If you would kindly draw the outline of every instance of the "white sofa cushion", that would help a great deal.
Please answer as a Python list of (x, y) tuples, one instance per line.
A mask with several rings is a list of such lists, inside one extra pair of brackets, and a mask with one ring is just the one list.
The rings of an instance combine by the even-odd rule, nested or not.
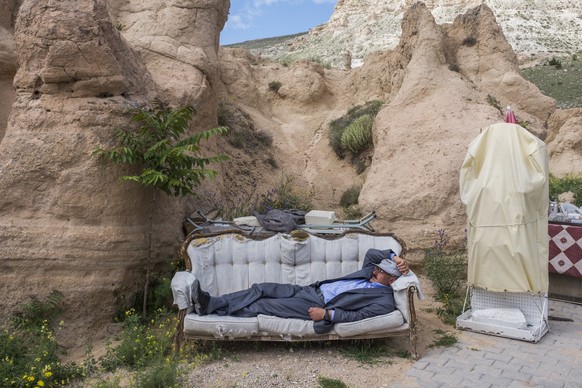
[(268, 334), (279, 336), (283, 339), (287, 340), (291, 340), (294, 338), (304, 338), (315, 337), (320, 336), (314, 332), (313, 325), (313, 321), (309, 320), (286, 318), (282, 318), (261, 314), (257, 316), (259, 324), (259, 330)]
[(208, 335), (218, 339), (239, 338), (249, 338), (255, 335), (259, 332), (259, 326), (257, 318), (247, 318), (235, 317), (212, 315), (200, 316), (194, 313), (186, 314), (184, 322), (184, 332), (188, 334), (199, 335)]
[(392, 312), (393, 313), (368, 318), (359, 321), (351, 322), (338, 323), (334, 325), (334, 329), (337, 334), (342, 337), (348, 337), (367, 334), (380, 334), (392, 332), (398, 330), (402, 330), (405, 323), (403, 315), (400, 311), (396, 310)]

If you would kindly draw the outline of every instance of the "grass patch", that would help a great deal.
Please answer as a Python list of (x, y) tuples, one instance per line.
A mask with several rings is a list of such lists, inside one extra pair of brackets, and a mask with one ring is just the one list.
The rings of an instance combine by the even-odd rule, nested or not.
[(578, 61), (575, 54), (570, 58), (553, 58), (543, 62), (540, 65), (520, 70), (523, 77), (536, 85), (544, 95), (551, 97), (555, 99), (559, 108), (564, 109), (576, 107), (582, 107), (582, 61)]
[(458, 340), (456, 336), (452, 334), (445, 332), (441, 330), (434, 330), (435, 333), (439, 335), (439, 337), (429, 346), (432, 347), (448, 347), (452, 346), (458, 342)]
[(384, 341), (378, 340), (353, 340), (349, 346), (345, 346), (339, 349), (340, 354), (345, 357), (356, 361), (363, 365), (376, 365), (381, 363), (384, 365), (388, 364), (389, 366), (393, 362), (383, 360), (387, 357), (391, 357), (396, 356), (404, 358), (410, 357), (410, 352), (406, 351), (392, 349), (385, 344)]
[(323, 388), (347, 388), (348, 386), (347, 384), (342, 381), (338, 379), (335, 379), (322, 376), (318, 376), (317, 383), (318, 381), (318, 387)]

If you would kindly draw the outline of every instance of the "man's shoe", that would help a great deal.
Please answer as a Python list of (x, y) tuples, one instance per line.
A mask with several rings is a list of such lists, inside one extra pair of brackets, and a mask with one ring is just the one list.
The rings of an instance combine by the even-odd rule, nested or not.
[(208, 306), (210, 298), (210, 294), (202, 290), (200, 284), (199, 280), (195, 279), (192, 286), (192, 296), (194, 303), (194, 307), (197, 314), (202, 316), (208, 314)]

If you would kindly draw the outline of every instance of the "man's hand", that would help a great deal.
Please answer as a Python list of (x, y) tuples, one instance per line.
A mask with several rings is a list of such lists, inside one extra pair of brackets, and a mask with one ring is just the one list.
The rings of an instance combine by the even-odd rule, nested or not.
[(402, 258), (398, 256), (394, 256), (393, 259), (393, 260), (396, 264), (399, 270), (402, 274), (407, 274), (409, 271), (409, 267), (407, 262)]
[(309, 308), (308, 312), (310, 316), (313, 321), (318, 321), (323, 320), (325, 315), (325, 310), (322, 308), (316, 307), (312, 307), (310, 308)]

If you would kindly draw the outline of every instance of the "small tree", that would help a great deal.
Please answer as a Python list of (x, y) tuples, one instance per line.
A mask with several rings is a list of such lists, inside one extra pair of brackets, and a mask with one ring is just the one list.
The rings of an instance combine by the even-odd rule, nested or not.
[(213, 178), (217, 175), (216, 171), (205, 168), (208, 164), (220, 162), (228, 158), (223, 155), (200, 157), (200, 142), (218, 134), (224, 134), (228, 129), (224, 126), (196, 133), (189, 136), (185, 135), (195, 112), (191, 107), (172, 108), (156, 99), (152, 109), (144, 108), (132, 110), (132, 120), (141, 124), (137, 131), (132, 129), (115, 129), (114, 133), (120, 145), (112, 149), (97, 148), (92, 153), (110, 160), (117, 164), (126, 164), (138, 166), (140, 172), (136, 175), (125, 175), (121, 179), (127, 181), (134, 181), (153, 188), (149, 219), (148, 246), (148, 254), (146, 266), (146, 278), (144, 287), (143, 314), (145, 318), (147, 308), (146, 306), (150, 272), (152, 229), (152, 220), (157, 188), (170, 196), (183, 196), (194, 193), (194, 189), (207, 177)]

